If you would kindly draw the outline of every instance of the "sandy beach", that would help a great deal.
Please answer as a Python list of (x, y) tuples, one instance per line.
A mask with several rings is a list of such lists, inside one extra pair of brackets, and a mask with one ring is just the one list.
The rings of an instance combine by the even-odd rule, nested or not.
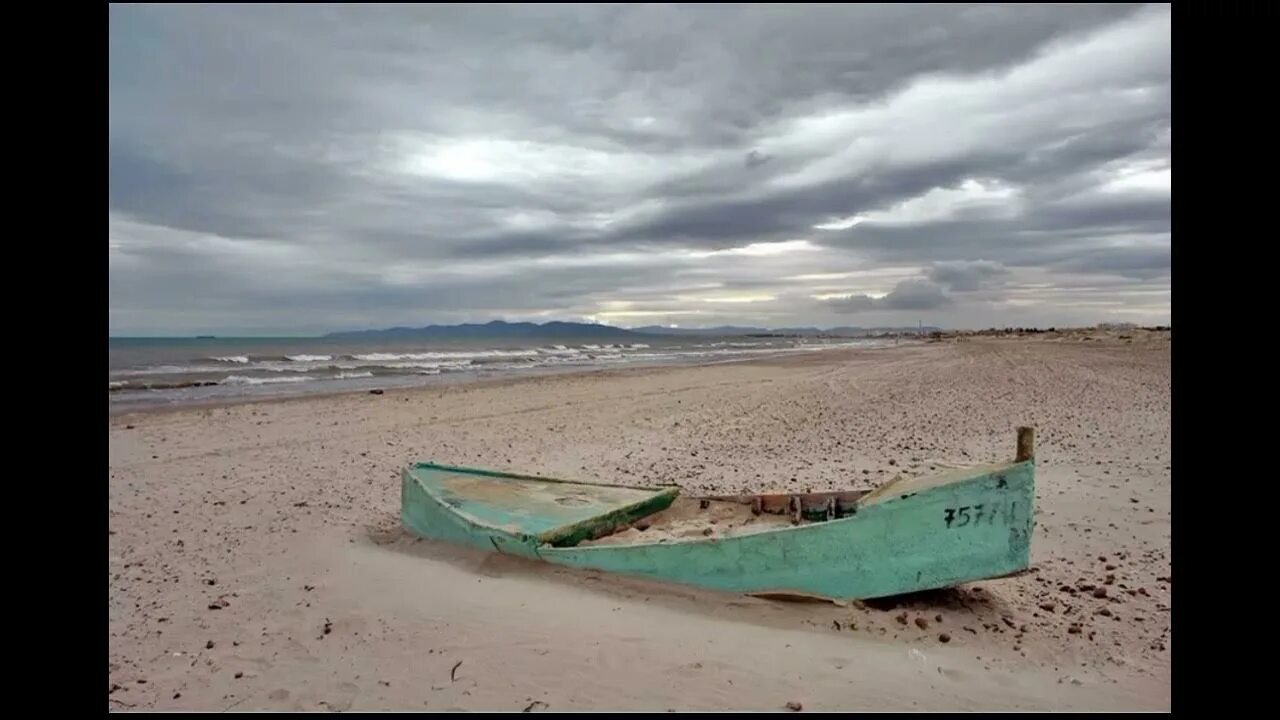
[[(789, 702), (808, 710), (1162, 710), (1170, 708), (1171, 616), (1170, 537), (1170, 334), (1069, 333), (1017, 338), (972, 337), (873, 349), (848, 349), (696, 367), (631, 369), (117, 415), (110, 418), (109, 701), (112, 710), (785, 710)], [(1032, 573), (889, 601), (849, 604), (778, 602), (568, 570), (460, 550), (410, 537), (399, 528), (400, 469), (416, 459), (631, 485), (677, 484), (696, 493), (872, 488), (894, 477), (1012, 458), (1016, 425), (1037, 427), (1037, 504)]]

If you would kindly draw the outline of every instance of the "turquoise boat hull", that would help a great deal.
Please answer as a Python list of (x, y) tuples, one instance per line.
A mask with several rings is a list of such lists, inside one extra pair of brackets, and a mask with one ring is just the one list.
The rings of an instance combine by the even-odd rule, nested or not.
[(402, 480), (402, 523), (413, 535), (568, 566), (649, 578), (736, 593), (803, 596), (845, 600), (890, 596), (1016, 574), (1030, 568), (1030, 544), (1034, 523), (1034, 459), (956, 471), (935, 476), (897, 480), (859, 499), (853, 514), (818, 522), (807, 522), (744, 535), (628, 544), (582, 544), (669, 507), (679, 492), (675, 489), (623, 488), (423, 463), (405, 469)]

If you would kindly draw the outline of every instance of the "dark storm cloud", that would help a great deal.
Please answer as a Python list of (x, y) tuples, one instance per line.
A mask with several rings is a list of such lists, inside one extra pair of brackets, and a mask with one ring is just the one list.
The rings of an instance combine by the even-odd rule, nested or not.
[(1000, 263), (984, 260), (975, 261), (947, 261), (935, 263), (929, 272), (929, 279), (948, 288), (954, 292), (969, 292), (978, 290), (994, 279), (1008, 274), (1008, 270)]
[(1155, 278), (1168, 275), (1171, 265), (1171, 252), (1168, 245), (1144, 247), (1124, 247), (1098, 250), (1076, 257), (1056, 263), (1053, 267), (1070, 272), (1110, 275), (1143, 279)]
[(917, 223), (892, 224), (867, 222), (825, 237), (831, 244), (859, 251), (885, 262), (899, 262), (920, 260), (963, 261), (973, 258), (997, 256), (1003, 264), (1010, 267), (1058, 263), (1081, 252), (1104, 248), (1117, 236), (1157, 236), (1169, 233), (1171, 221), (1168, 196), (1161, 198), (1091, 198), (1077, 206), (1063, 205), (1034, 206), (1034, 212), (1015, 218), (965, 219), (949, 218)]
[(907, 280), (898, 284), (893, 291), (884, 298), (886, 306), (890, 309), (915, 310), (933, 309), (946, 304), (951, 301), (939, 286), (927, 280)]
[[(824, 272), (865, 271), (882, 311), (917, 309), (987, 281), (955, 264), (987, 259), (1009, 268), (1151, 280), (1168, 271), (1170, 132), (1167, 6), (757, 5), (115, 6), (110, 11), (109, 183), (112, 331), (194, 331), (214, 311), (247, 328), (279, 327), (282, 306), (311, 326), (322, 326), (341, 307), (343, 325), (380, 323), (417, 312), (424, 322), (468, 312), (590, 315), (643, 300), (662, 310), (711, 307), (809, 325), (803, 277)], [(806, 239), (805, 251), (735, 255), (712, 251)], [(668, 294), (672, 276), (745, 297)], [(907, 284), (888, 267), (920, 267), (921, 283)]]
[(926, 279), (909, 279), (898, 283), (892, 291), (882, 298), (875, 298), (865, 294), (858, 294), (835, 298), (825, 301), (830, 308), (839, 313), (851, 313), (875, 310), (933, 310), (949, 304), (952, 300), (938, 285)]

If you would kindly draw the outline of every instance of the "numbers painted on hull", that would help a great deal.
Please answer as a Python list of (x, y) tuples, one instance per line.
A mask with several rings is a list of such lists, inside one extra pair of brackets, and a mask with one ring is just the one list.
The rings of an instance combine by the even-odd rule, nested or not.
[(993, 525), (1003, 516), (1005, 523), (1016, 514), (1016, 502), (1010, 502), (1008, 509), (995, 505), (978, 504), (944, 509), (944, 520), (946, 527), (952, 529), (970, 526), (978, 526), (982, 524)]

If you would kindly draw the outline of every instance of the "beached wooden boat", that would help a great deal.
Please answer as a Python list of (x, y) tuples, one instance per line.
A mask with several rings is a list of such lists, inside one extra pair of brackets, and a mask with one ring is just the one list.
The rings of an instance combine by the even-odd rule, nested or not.
[(758, 595), (853, 599), (882, 597), (1016, 574), (1029, 569), (1034, 497), (1033, 431), (1020, 427), (1014, 462), (960, 469), (933, 476), (896, 479), (871, 492), (683, 498), (677, 488), (641, 488), (566, 481), (426, 463), (409, 466), (402, 476), (402, 522), (409, 531), (422, 537), (559, 564)]

